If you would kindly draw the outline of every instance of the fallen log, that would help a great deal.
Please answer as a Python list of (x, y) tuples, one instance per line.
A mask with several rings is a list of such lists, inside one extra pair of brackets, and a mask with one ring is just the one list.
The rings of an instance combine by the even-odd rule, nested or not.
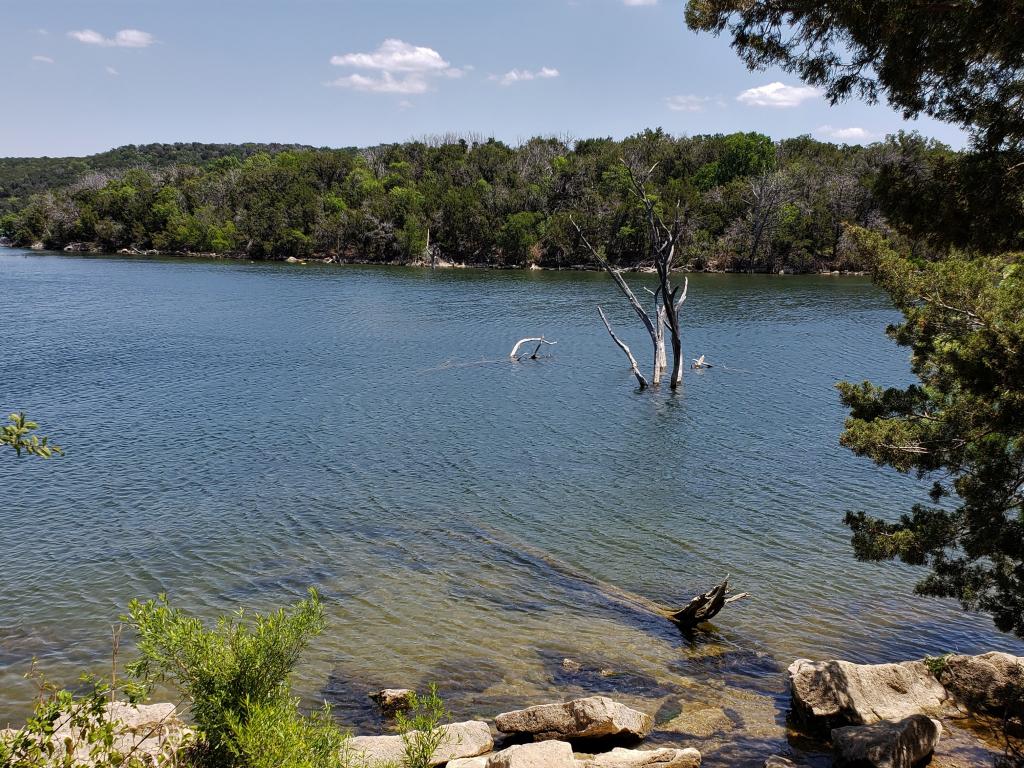
[(729, 603), (748, 597), (748, 593), (729, 595), (729, 577), (708, 592), (693, 598), (683, 609), (668, 607), (639, 594), (612, 584), (585, 573), (553, 557), (546, 552), (507, 533), (481, 525), (478, 536), (482, 539), (543, 563), (561, 574), (590, 585), (598, 590), (611, 601), (666, 619), (687, 634), (702, 623), (710, 621)]
[(729, 582), (727, 577), (724, 581), (705, 593), (694, 597), (687, 605), (680, 609), (667, 611), (663, 614), (667, 619), (684, 631), (690, 631), (700, 624), (710, 621), (729, 603), (747, 597), (747, 592), (729, 596)]

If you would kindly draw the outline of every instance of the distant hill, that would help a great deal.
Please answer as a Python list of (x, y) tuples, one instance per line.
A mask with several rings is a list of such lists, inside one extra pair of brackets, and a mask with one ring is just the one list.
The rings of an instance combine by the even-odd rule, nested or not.
[(91, 172), (108, 172), (137, 168), (156, 169), (180, 165), (192, 165), (201, 166), (224, 157), (234, 157), (242, 160), (256, 153), (275, 154), (289, 150), (314, 148), (305, 145), (272, 143), (214, 144), (193, 142), (189, 143), (127, 145), (101, 153), (83, 157), (0, 158), (0, 215), (16, 210), (34, 193), (67, 186)]

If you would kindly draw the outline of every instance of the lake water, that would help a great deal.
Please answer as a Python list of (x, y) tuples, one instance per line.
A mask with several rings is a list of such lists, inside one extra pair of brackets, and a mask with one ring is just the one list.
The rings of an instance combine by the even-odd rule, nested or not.
[[(683, 392), (639, 392), (595, 312), (599, 302), (646, 366), (645, 338), (607, 277), (594, 273), (524, 273), (73, 257), (0, 250), (0, 410), (25, 410), (68, 451), (52, 462), (0, 456), (0, 722), (24, 717), (33, 689), (20, 678), (34, 655), (46, 671), (68, 683), (84, 668), (104, 668), (111, 625), (131, 599), (167, 591), (178, 605), (208, 616), (240, 606), (265, 608), (298, 599), (310, 584), (322, 590), (330, 623), (300, 668), (296, 688), (309, 701), (330, 699), (340, 719), (362, 731), (380, 727), (365, 693), (381, 687), (438, 684), (456, 716), (490, 716), (506, 708), (591, 692), (609, 693), (658, 715), (654, 742), (693, 744), (705, 750), (707, 766), (753, 764), (785, 743), (784, 668), (798, 656), (890, 661), (943, 652), (1024, 648), (951, 603), (912, 596), (915, 569), (855, 562), (841, 520), (847, 509), (894, 515), (923, 497), (922, 484), (850, 454), (836, 444), (845, 417), (832, 384), (844, 378), (899, 384), (909, 381), (907, 353), (887, 340), (882, 329), (898, 317), (884, 295), (863, 278), (694, 275), (684, 315), (687, 356), (706, 355), (718, 368), (687, 373)], [(679, 604), (727, 575), (752, 598), (726, 608), (713, 632), (688, 641), (666, 623), (611, 598), (601, 582), (669, 604)], [(503, 360), (518, 337), (541, 334), (558, 342), (543, 360), (513, 364)]]

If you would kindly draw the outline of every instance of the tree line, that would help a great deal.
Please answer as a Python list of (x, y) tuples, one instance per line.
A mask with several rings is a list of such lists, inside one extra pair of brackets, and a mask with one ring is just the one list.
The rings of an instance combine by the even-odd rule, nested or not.
[[(902, 134), (868, 146), (839, 146), (803, 136), (776, 142), (758, 133), (673, 137), (658, 128), (620, 140), (535, 138), (514, 147), (493, 139), (449, 136), (357, 149), (324, 149), (279, 145), (152, 145), (115, 150), (102, 159), (64, 168), (76, 178), (42, 173), (56, 186), (17, 199), (16, 209), (0, 216), (0, 235), (18, 245), (63, 248), (71, 244), (102, 251), (133, 249), (177, 253), (212, 253), (258, 259), (310, 258), (407, 264), (435, 260), (499, 267), (568, 267), (593, 263), (572, 221), (603, 247), (614, 266), (641, 267), (650, 251), (643, 209), (629, 189), (629, 170), (654, 169), (647, 186), (662, 208), (682, 207), (688, 225), (677, 262), (692, 269), (769, 272), (864, 269), (845, 229), (851, 224), (890, 235), (898, 229), (916, 249), (933, 247), (933, 232), (914, 233), (915, 217), (925, 219), (930, 211), (907, 199), (908, 190), (927, 196), (929, 209), (960, 204), (944, 169), (962, 162), (964, 155), (914, 134)], [(983, 223), (1005, 211), (979, 205), (982, 222), (961, 224), (991, 232)], [(0, 164), (0, 188), (13, 183), (3, 160)], [(17, 161), (24, 188), (36, 177)]]

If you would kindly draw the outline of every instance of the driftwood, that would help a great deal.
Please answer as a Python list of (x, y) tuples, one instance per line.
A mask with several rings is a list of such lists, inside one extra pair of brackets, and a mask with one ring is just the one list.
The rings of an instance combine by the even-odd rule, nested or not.
[[(524, 338), (518, 341), (513, 348), (509, 356), (512, 361), (518, 361), (526, 357), (534, 360), (538, 358), (538, 353), (542, 345), (555, 345), (557, 342), (547, 340), (543, 336), (539, 337), (530, 337)], [(525, 354), (519, 357), (518, 352), (522, 345), (533, 342), (537, 342), (537, 345), (529, 356)]]
[(728, 597), (729, 585), (728, 578), (707, 592), (692, 599), (687, 605), (680, 609), (662, 613), (666, 618), (684, 631), (691, 631), (700, 624), (710, 621), (729, 603), (747, 597), (748, 593), (740, 593)]
[(644, 613), (666, 619), (687, 634), (701, 623), (709, 621), (721, 611), (725, 605), (749, 596), (747, 592), (729, 596), (728, 578), (708, 592), (692, 599), (685, 607), (678, 609), (667, 607), (644, 596), (584, 573), (530, 544), (511, 535), (507, 532), (481, 526), (477, 534), (479, 538), (540, 562), (563, 575), (597, 589), (608, 600)]

